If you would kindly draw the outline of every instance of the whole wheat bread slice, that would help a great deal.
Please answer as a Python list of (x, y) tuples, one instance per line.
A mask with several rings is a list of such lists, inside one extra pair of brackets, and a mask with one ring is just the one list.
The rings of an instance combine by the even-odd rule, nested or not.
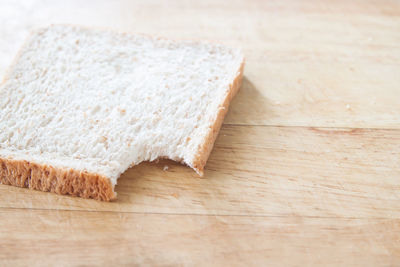
[(35, 32), (21, 50), (0, 88), (0, 183), (33, 189), (107, 201), (116, 198), (114, 190), (118, 178), (126, 169), (143, 161), (152, 161), (159, 158), (167, 158), (187, 164), (201, 175), (231, 100), (241, 85), (244, 59), (240, 51), (215, 44), (187, 41), (176, 42), (164, 39), (63, 25), (55, 25)]

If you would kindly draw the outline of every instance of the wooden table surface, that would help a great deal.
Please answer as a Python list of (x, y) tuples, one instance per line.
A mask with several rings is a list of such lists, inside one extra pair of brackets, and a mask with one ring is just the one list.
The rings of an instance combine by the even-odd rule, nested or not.
[(153, 34), (170, 38), (216, 40), (221, 43), (242, 48), (246, 57), (245, 78), (241, 90), (233, 102), (206, 167), (205, 176), (201, 179), (190, 169), (173, 162), (145, 163), (130, 169), (121, 177), (116, 188), (118, 201), (105, 203), (0, 185), (0, 266), (35, 265), (39, 266), (100, 265), (112, 266), (129, 265), (266, 266), (275, 265), (400, 266), (400, 1), (341, 0), (337, 1), (174, 1), (153, 0), (149, 1), (80, 1), (0, 0), (0, 76), (10, 62), (30, 29), (52, 23), (67, 23), (106, 27), (119, 30)]

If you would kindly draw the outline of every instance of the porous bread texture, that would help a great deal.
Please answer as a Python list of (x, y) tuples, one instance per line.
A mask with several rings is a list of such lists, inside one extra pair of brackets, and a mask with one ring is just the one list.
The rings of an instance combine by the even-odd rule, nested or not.
[(126, 169), (143, 161), (152, 161), (158, 158), (167, 158), (187, 164), (201, 175), (231, 100), (240, 86), (243, 69), (244, 59), (240, 51), (220, 45), (188, 41), (177, 42), (164, 39), (63, 25), (56, 25), (38, 31), (32, 35), (21, 51), (0, 89), (0, 183), (101, 200), (110, 200), (116, 197), (114, 187), (118, 178)]

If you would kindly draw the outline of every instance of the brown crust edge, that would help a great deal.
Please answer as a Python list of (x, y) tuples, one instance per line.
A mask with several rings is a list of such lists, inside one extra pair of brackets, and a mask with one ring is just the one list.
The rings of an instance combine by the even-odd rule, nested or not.
[(75, 196), (85, 198), (90, 198), (103, 201), (109, 201), (116, 198), (111, 181), (106, 177), (93, 173), (71, 169), (58, 168), (47, 165), (35, 163), (23, 160), (17, 160), (0, 158), (0, 184), (10, 185), (27, 188), (40, 191), (58, 193), (56, 194)]
[(193, 162), (193, 167), (200, 176), (203, 176), (205, 166), (213, 147), (221, 127), (224, 119), (229, 107), (230, 103), (238, 91), (241, 86), (242, 82), (244, 66), (245, 63), (243, 59), (237, 75), (234, 80), (230, 85), (230, 89), (221, 105), (217, 116), (215, 121), (211, 127), (210, 130), (205, 139), (205, 142), (200, 146), (197, 154)]

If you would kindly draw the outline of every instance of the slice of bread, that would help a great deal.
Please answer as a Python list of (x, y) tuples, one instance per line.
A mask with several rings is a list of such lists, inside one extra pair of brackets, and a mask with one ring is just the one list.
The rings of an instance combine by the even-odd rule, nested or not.
[(164, 39), (63, 25), (55, 25), (38, 31), (31, 36), (20, 52), (0, 88), (0, 182), (4, 184), (100, 200), (108, 201), (116, 197), (114, 190), (118, 177), (131, 166), (161, 158), (167, 158), (187, 164), (201, 175), (231, 100), (240, 86), (243, 71), (244, 59), (240, 51), (220, 45), (188, 41), (177, 42)]

